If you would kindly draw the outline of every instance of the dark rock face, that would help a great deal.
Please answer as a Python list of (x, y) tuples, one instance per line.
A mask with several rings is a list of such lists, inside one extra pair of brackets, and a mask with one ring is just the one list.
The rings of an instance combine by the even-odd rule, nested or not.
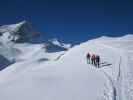
[(50, 53), (55, 52), (66, 51), (68, 49), (54, 44), (50, 42), (48, 42), (44, 44), (44, 49), (45, 47), (46, 52)]
[(38, 37), (39, 35), (39, 34), (33, 27), (31, 23), (24, 21), (20, 23), (22, 24), (17, 28), (19, 29), (15, 29), (17, 30), (11, 32), (11, 33), (14, 37), (13, 36), (12, 41), (19, 43), (20, 42), (25, 42), (32, 41), (32, 39)]
[(39, 37), (40, 33), (39, 35), (39, 32), (38, 32), (34, 29), (32, 24), (26, 21), (23, 21), (17, 24), (11, 25), (5, 25), (0, 27), (0, 34), (1, 32), (0, 36), (4, 35), (2, 34), (7, 34), (8, 32), (7, 38), (8, 36), (7, 40), (12, 41), (16, 43), (28, 42), (34, 40), (34, 38), (35, 38)]
[(0, 55), (0, 70), (4, 69), (5, 68), (9, 65), (13, 63), (14, 62), (11, 62), (4, 57), (5, 56)]

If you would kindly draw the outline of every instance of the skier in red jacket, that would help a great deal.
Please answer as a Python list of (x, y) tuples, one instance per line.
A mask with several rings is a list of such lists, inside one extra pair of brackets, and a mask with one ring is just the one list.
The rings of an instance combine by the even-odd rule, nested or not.
[(96, 61), (95, 58), (96, 60), (96, 55), (94, 53), (91, 58), (91, 61), (93, 65), (96, 65)]

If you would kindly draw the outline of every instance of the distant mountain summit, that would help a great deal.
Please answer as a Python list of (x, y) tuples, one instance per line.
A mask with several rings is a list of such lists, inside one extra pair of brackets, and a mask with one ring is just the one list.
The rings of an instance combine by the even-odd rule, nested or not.
[(71, 46), (70, 44), (66, 44), (59, 41), (57, 40), (59, 39), (44, 40), (42, 36), (42, 41), (41, 38), (41, 34), (35, 29), (31, 23), (26, 21), (22, 21), (22, 22), (15, 24), (8, 25), (4, 25), (0, 26), (0, 70), (1, 70), (12, 64), (14, 64), (21, 61), (26, 61), (30, 60), (32, 61), (36, 60), (43, 61), (58, 60)]
[(22, 22), (15, 24), (10, 25), (6, 25), (0, 26), (0, 40), (6, 42), (13, 41), (11, 42), (19, 43), (31, 41), (35, 38), (37, 38), (39, 36), (39, 32), (35, 29), (34, 28), (32, 24), (30, 22), (26, 21), (22, 21)]

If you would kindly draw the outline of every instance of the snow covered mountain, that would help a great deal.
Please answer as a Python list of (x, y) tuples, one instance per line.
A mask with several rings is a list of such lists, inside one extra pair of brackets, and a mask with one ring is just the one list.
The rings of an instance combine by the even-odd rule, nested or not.
[[(22, 62), (18, 62), (12, 65), (0, 72), (0, 96), (2, 100), (89, 100), (91, 97), (91, 100), (132, 100), (133, 98), (132, 86), (133, 82), (132, 66), (133, 54), (133, 39), (131, 39), (132, 36), (126, 36), (119, 38), (113, 38), (103, 37), (83, 43), (74, 47), (68, 51), (62, 56), (57, 60), (53, 60), (47, 61), (39, 59), (29, 60)], [(102, 60), (100, 68), (95, 68), (94, 66), (86, 64), (86, 55), (88, 51), (92, 53), (100, 54)], [(23, 57), (29, 59), (35, 57), (40, 58), (43, 52), (37, 51), (39, 52), (34, 55), (31, 54), (28, 58), (26, 53)], [(37, 47), (32, 46), (33, 52), (35, 52)], [(51, 55), (56, 56), (54, 53)], [(30, 46), (26, 46), (29, 48), (30, 48)]]
[[(0, 72), (0, 99), (3, 100), (133, 100), (133, 67), (132, 69), (133, 61), (133, 35), (126, 35), (126, 36), (114, 38), (110, 37), (103, 37), (88, 41), (75, 46), (71, 48), (71, 45), (68, 45), (61, 43), (56, 39), (51, 40), (47, 42), (39, 44), (34, 44), (27, 42), (20, 43), (12, 42), (0, 42), (0, 60), (3, 64), (7, 64), (9, 66)], [(96, 54), (100, 55), (101, 59), (100, 68), (97, 68), (90, 64), (87, 64), (86, 55), (89, 51), (92, 54)]]
[[(6, 25), (0, 26), (0, 60), (1, 64), (0, 65), (0, 69), (2, 69), (16, 62), (18, 62), (28, 60), (42, 59), (46, 61), (47, 60), (54, 60), (58, 59), (58, 55), (59, 57), (64, 54), (65, 51), (69, 49), (70, 46), (68, 44), (64, 44), (56, 40), (55, 42), (55, 40), (44, 42), (38, 43), (38, 40), (36, 43), (37, 37), (39, 40), (40, 32), (38, 32), (33, 28), (32, 24), (26, 21), (22, 21), (22, 22), (15, 24), (10, 25)], [(53, 56), (54, 53), (57, 56)], [(35, 55), (40, 55), (39, 57)], [(4, 63), (3, 61), (4, 59)], [(5, 64), (6, 63), (8, 64)]]
[(10, 41), (17, 42), (26, 42), (32, 40), (33, 38), (38, 36), (39, 35), (39, 31), (38, 33), (33, 27), (32, 24), (26, 21), (23, 21), (17, 24), (7, 25), (0, 26), (0, 39), (1, 41), (10, 42)]

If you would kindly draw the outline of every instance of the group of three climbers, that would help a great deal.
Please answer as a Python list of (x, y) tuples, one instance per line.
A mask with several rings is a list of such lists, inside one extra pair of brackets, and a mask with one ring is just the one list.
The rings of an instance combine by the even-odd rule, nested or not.
[(92, 56), (89, 52), (86, 57), (87, 57), (87, 63), (90, 64), (94, 65), (94, 66), (99, 68), (100, 66), (100, 56), (95, 54), (92, 54)]

